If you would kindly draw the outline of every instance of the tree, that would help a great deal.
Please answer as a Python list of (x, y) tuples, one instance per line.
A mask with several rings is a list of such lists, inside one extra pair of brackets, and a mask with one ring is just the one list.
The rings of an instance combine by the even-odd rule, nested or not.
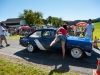
[(51, 25), (51, 22), (53, 26), (58, 27), (63, 24), (63, 20), (61, 18), (49, 16), (47, 19), (47, 20)]
[(64, 23), (62, 19), (63, 18), (58, 18), (58, 26), (60, 26)]
[(39, 24), (43, 24), (43, 20), (42, 17), (43, 19), (43, 14), (40, 12), (33, 12), (34, 24), (41, 25)]
[(50, 15), (47, 19), (47, 20), (51, 25), (52, 21), (52, 17)]
[(43, 15), (41, 12), (33, 12), (32, 10), (28, 10), (26, 9), (22, 12), (24, 13), (20, 13), (19, 18), (26, 21), (26, 22), (29, 26), (34, 25), (38, 25), (43, 24), (43, 19), (42, 21)]

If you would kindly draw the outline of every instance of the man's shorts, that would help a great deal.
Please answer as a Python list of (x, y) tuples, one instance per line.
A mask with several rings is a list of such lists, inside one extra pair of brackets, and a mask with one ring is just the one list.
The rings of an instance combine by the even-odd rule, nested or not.
[(0, 40), (6, 40), (6, 39), (5, 35), (0, 35)]
[(85, 35), (85, 38), (90, 38), (88, 39), (92, 40), (92, 35)]
[(56, 37), (58, 38), (62, 41), (66, 42), (64, 41), (66, 41), (66, 36), (65, 36), (61, 34), (60, 34)]

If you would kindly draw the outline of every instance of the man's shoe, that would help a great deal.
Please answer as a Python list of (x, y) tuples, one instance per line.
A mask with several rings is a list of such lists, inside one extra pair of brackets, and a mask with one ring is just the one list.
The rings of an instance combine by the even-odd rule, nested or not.
[(0, 47), (4, 47), (2, 44)]
[(6, 47), (11, 45), (9, 44), (7, 44)]

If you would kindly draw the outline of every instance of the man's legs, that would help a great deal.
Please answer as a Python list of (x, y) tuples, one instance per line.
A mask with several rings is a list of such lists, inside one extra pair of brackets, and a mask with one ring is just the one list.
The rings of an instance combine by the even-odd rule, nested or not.
[(3, 38), (1, 34), (0, 37), (0, 47), (4, 47), (2, 44), (2, 43)]
[(2, 40), (0, 38), (0, 46), (2, 46)]
[(7, 40), (5, 36), (3, 34), (2, 38), (3, 36), (3, 40), (5, 40), (6, 46), (10, 46), (11, 45), (7, 43)]
[(8, 40), (5, 40), (6, 46), (8, 44), (7, 41)]

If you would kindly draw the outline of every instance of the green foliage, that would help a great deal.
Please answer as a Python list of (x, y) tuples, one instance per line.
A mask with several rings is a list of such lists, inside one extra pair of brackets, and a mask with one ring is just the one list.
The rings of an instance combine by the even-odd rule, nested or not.
[(48, 16), (47, 20), (51, 25), (52, 21), (52, 17), (50, 16)]
[(61, 18), (49, 16), (47, 19), (47, 20), (50, 24), (51, 22), (53, 26), (58, 27), (62, 25), (63, 24), (63, 20)]
[(24, 13), (20, 13), (19, 18), (26, 21), (26, 22), (29, 26), (34, 25), (38, 25), (43, 24), (43, 19), (42, 21), (43, 15), (41, 12), (33, 12), (32, 10), (28, 10), (26, 9), (22, 12)]

